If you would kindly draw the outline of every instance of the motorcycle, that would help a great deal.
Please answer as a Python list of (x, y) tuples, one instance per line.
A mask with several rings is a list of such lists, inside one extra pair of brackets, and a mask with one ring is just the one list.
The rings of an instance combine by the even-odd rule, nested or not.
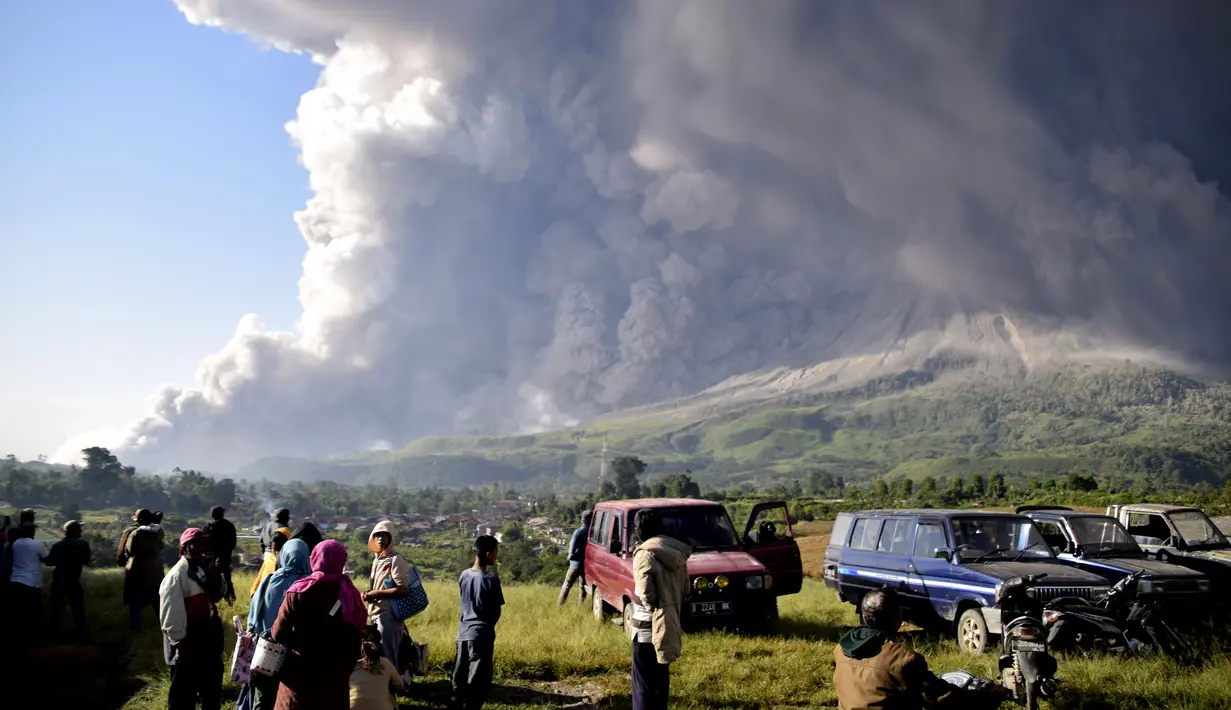
[(1079, 597), (1059, 597), (1048, 602), (1043, 610), (1043, 622), (1048, 631), (1047, 638), (1051, 649), (1065, 652), (1082, 651), (1088, 655), (1098, 652), (1105, 652), (1125, 654), (1137, 651), (1141, 645), (1140, 641), (1130, 638), (1122, 621), (1120, 600), (1124, 599), (1130, 588), (1135, 588), (1136, 582), (1142, 573), (1138, 572), (1128, 576), (1116, 583), (1104, 597), (1092, 603)]
[(1048, 643), (1053, 649), (1084, 652), (1088, 655), (1098, 652), (1128, 653), (1161, 652), (1176, 658), (1184, 658), (1192, 654), (1192, 646), (1167, 622), (1158, 602), (1145, 602), (1137, 594), (1138, 582), (1143, 573), (1137, 572), (1117, 582), (1105, 596), (1092, 603), (1080, 598), (1068, 597), (1058, 598), (1048, 603), (1043, 613), (1044, 624), (1048, 629)]
[(1001, 675), (1001, 684), (1013, 694), (1013, 701), (1029, 710), (1037, 710), (1040, 699), (1055, 698), (1057, 687), (1056, 672), (1057, 660), (1050, 654), (1042, 616), (1042, 605), (1030, 597), (1029, 590), (1047, 574), (1014, 577), (1004, 582), (997, 589), (997, 601), (1002, 617), (1001, 647), (998, 665)]

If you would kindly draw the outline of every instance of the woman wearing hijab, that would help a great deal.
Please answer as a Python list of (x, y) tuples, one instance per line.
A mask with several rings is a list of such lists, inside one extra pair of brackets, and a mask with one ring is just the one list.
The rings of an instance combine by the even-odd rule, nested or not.
[(405, 630), (403, 623), (395, 618), (392, 608), (393, 599), (409, 594), (410, 563), (395, 550), (395, 527), (387, 520), (378, 522), (369, 536), (368, 547), (376, 555), (373, 561), (370, 582), (370, 590), (363, 595), (369, 615), (377, 626), (381, 635), (382, 653), (396, 668), (400, 668), (398, 652)]
[[(281, 547), (278, 557), (278, 569), (263, 580), (250, 604), (247, 627), (256, 636), (271, 631), (280, 611), (286, 593), (292, 584), (311, 574), (309, 546), (302, 540), (291, 540)], [(273, 710), (276, 703), (279, 686), (278, 680), (254, 673), (250, 685), (253, 692), (254, 710)]]
[(258, 575), (250, 590), (251, 603), (255, 603), (255, 596), (262, 582), (268, 577), (274, 573), (277, 568), (280, 550), (292, 536), (292, 532), (287, 526), (276, 529), (271, 539), (273, 554), (265, 557), (259, 570)]
[(362, 632), (366, 629), (367, 615), (359, 592), (343, 573), (347, 555), (345, 546), (335, 540), (325, 540), (313, 550), (310, 558), (311, 574), (291, 584), (287, 590), (272, 630), (273, 640), (291, 649), (280, 679), (276, 710), (334, 710), (349, 706), (349, 678), (361, 649)]

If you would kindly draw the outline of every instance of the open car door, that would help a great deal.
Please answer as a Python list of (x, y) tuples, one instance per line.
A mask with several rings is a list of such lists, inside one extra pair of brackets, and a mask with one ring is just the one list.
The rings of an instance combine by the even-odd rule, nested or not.
[(786, 503), (782, 500), (756, 504), (750, 513), (743, 537), (744, 549), (765, 566), (772, 579), (772, 591), (778, 596), (800, 592), (803, 573), (800, 551), (794, 537)]

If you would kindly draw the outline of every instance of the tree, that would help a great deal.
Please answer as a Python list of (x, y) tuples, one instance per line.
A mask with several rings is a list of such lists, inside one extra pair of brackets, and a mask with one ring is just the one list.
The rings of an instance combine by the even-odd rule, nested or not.
[(525, 536), (520, 524), (514, 521), (510, 521), (505, 524), (501, 531), (502, 542), (509, 543), (520, 541)]
[(80, 520), (81, 516), (80, 506), (75, 502), (69, 502), (61, 508), (60, 512), (65, 521), (72, 520)]
[(887, 498), (889, 493), (888, 486), (884, 479), (878, 477), (874, 483), (874, 487), (875, 495), (879, 498)]
[(600, 486), (598, 497), (599, 500), (615, 500), (618, 496), (616, 487), (612, 480), (609, 478), (604, 480), (603, 480)]
[(951, 482), (951, 485), (949, 491), (949, 496), (954, 500), (961, 500), (964, 496), (964, 485), (962, 479), (959, 477), (954, 477)]
[(901, 485), (901, 490), (902, 496), (908, 499), (912, 497), (913, 493), (914, 484), (912, 479), (907, 478), (902, 480)]
[(801, 484), (799, 480), (793, 481), (791, 486), (790, 493), (792, 498), (800, 498), (803, 494), (803, 489)]
[(921, 490), (924, 494), (929, 495), (934, 494), (936, 490), (936, 479), (931, 476), (925, 476), (921, 482)]
[(845, 492), (845, 482), (843, 476), (838, 476), (835, 480), (834, 488), (841, 494)]
[(980, 474), (976, 474), (972, 479), (969, 489), (971, 497), (978, 499), (986, 495), (987, 491), (987, 488), (984, 476)]
[(615, 480), (614, 485), (616, 493), (619, 497), (626, 499), (640, 497), (641, 489), (638, 478), (646, 469), (646, 464), (637, 457), (629, 456), (621, 456), (616, 458), (611, 462)]
[(987, 490), (988, 496), (994, 499), (1002, 499), (1006, 497), (1007, 493), (1007, 487), (1004, 475), (1001, 473), (995, 473), (990, 476)]
[(1071, 473), (1067, 480), (1067, 488), (1072, 491), (1083, 492), (1097, 491), (1098, 487), (1097, 480), (1091, 475), (1082, 475), (1075, 473)]
[(812, 471), (809, 475), (808, 492), (813, 495), (821, 495), (830, 491), (835, 488), (835, 482), (832, 474), (824, 470), (818, 469)]

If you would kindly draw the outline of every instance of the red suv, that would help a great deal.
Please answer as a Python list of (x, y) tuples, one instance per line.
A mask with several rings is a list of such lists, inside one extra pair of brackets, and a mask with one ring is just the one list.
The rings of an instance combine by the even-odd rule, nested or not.
[(777, 617), (777, 596), (798, 593), (803, 579), (800, 551), (794, 539), (785, 502), (760, 503), (753, 508), (741, 538), (723, 505), (707, 500), (667, 499), (612, 500), (595, 505), (585, 559), (585, 577), (592, 593), (595, 617), (602, 622), (609, 613), (622, 613), (626, 629), (631, 629), (632, 600), (634, 596), (632, 551), (633, 521), (638, 510), (653, 508), (659, 511), (665, 534), (691, 545), (694, 550), (688, 562), (691, 592), (683, 610), (685, 622), (692, 626), (704, 621), (740, 625), (769, 621)]

